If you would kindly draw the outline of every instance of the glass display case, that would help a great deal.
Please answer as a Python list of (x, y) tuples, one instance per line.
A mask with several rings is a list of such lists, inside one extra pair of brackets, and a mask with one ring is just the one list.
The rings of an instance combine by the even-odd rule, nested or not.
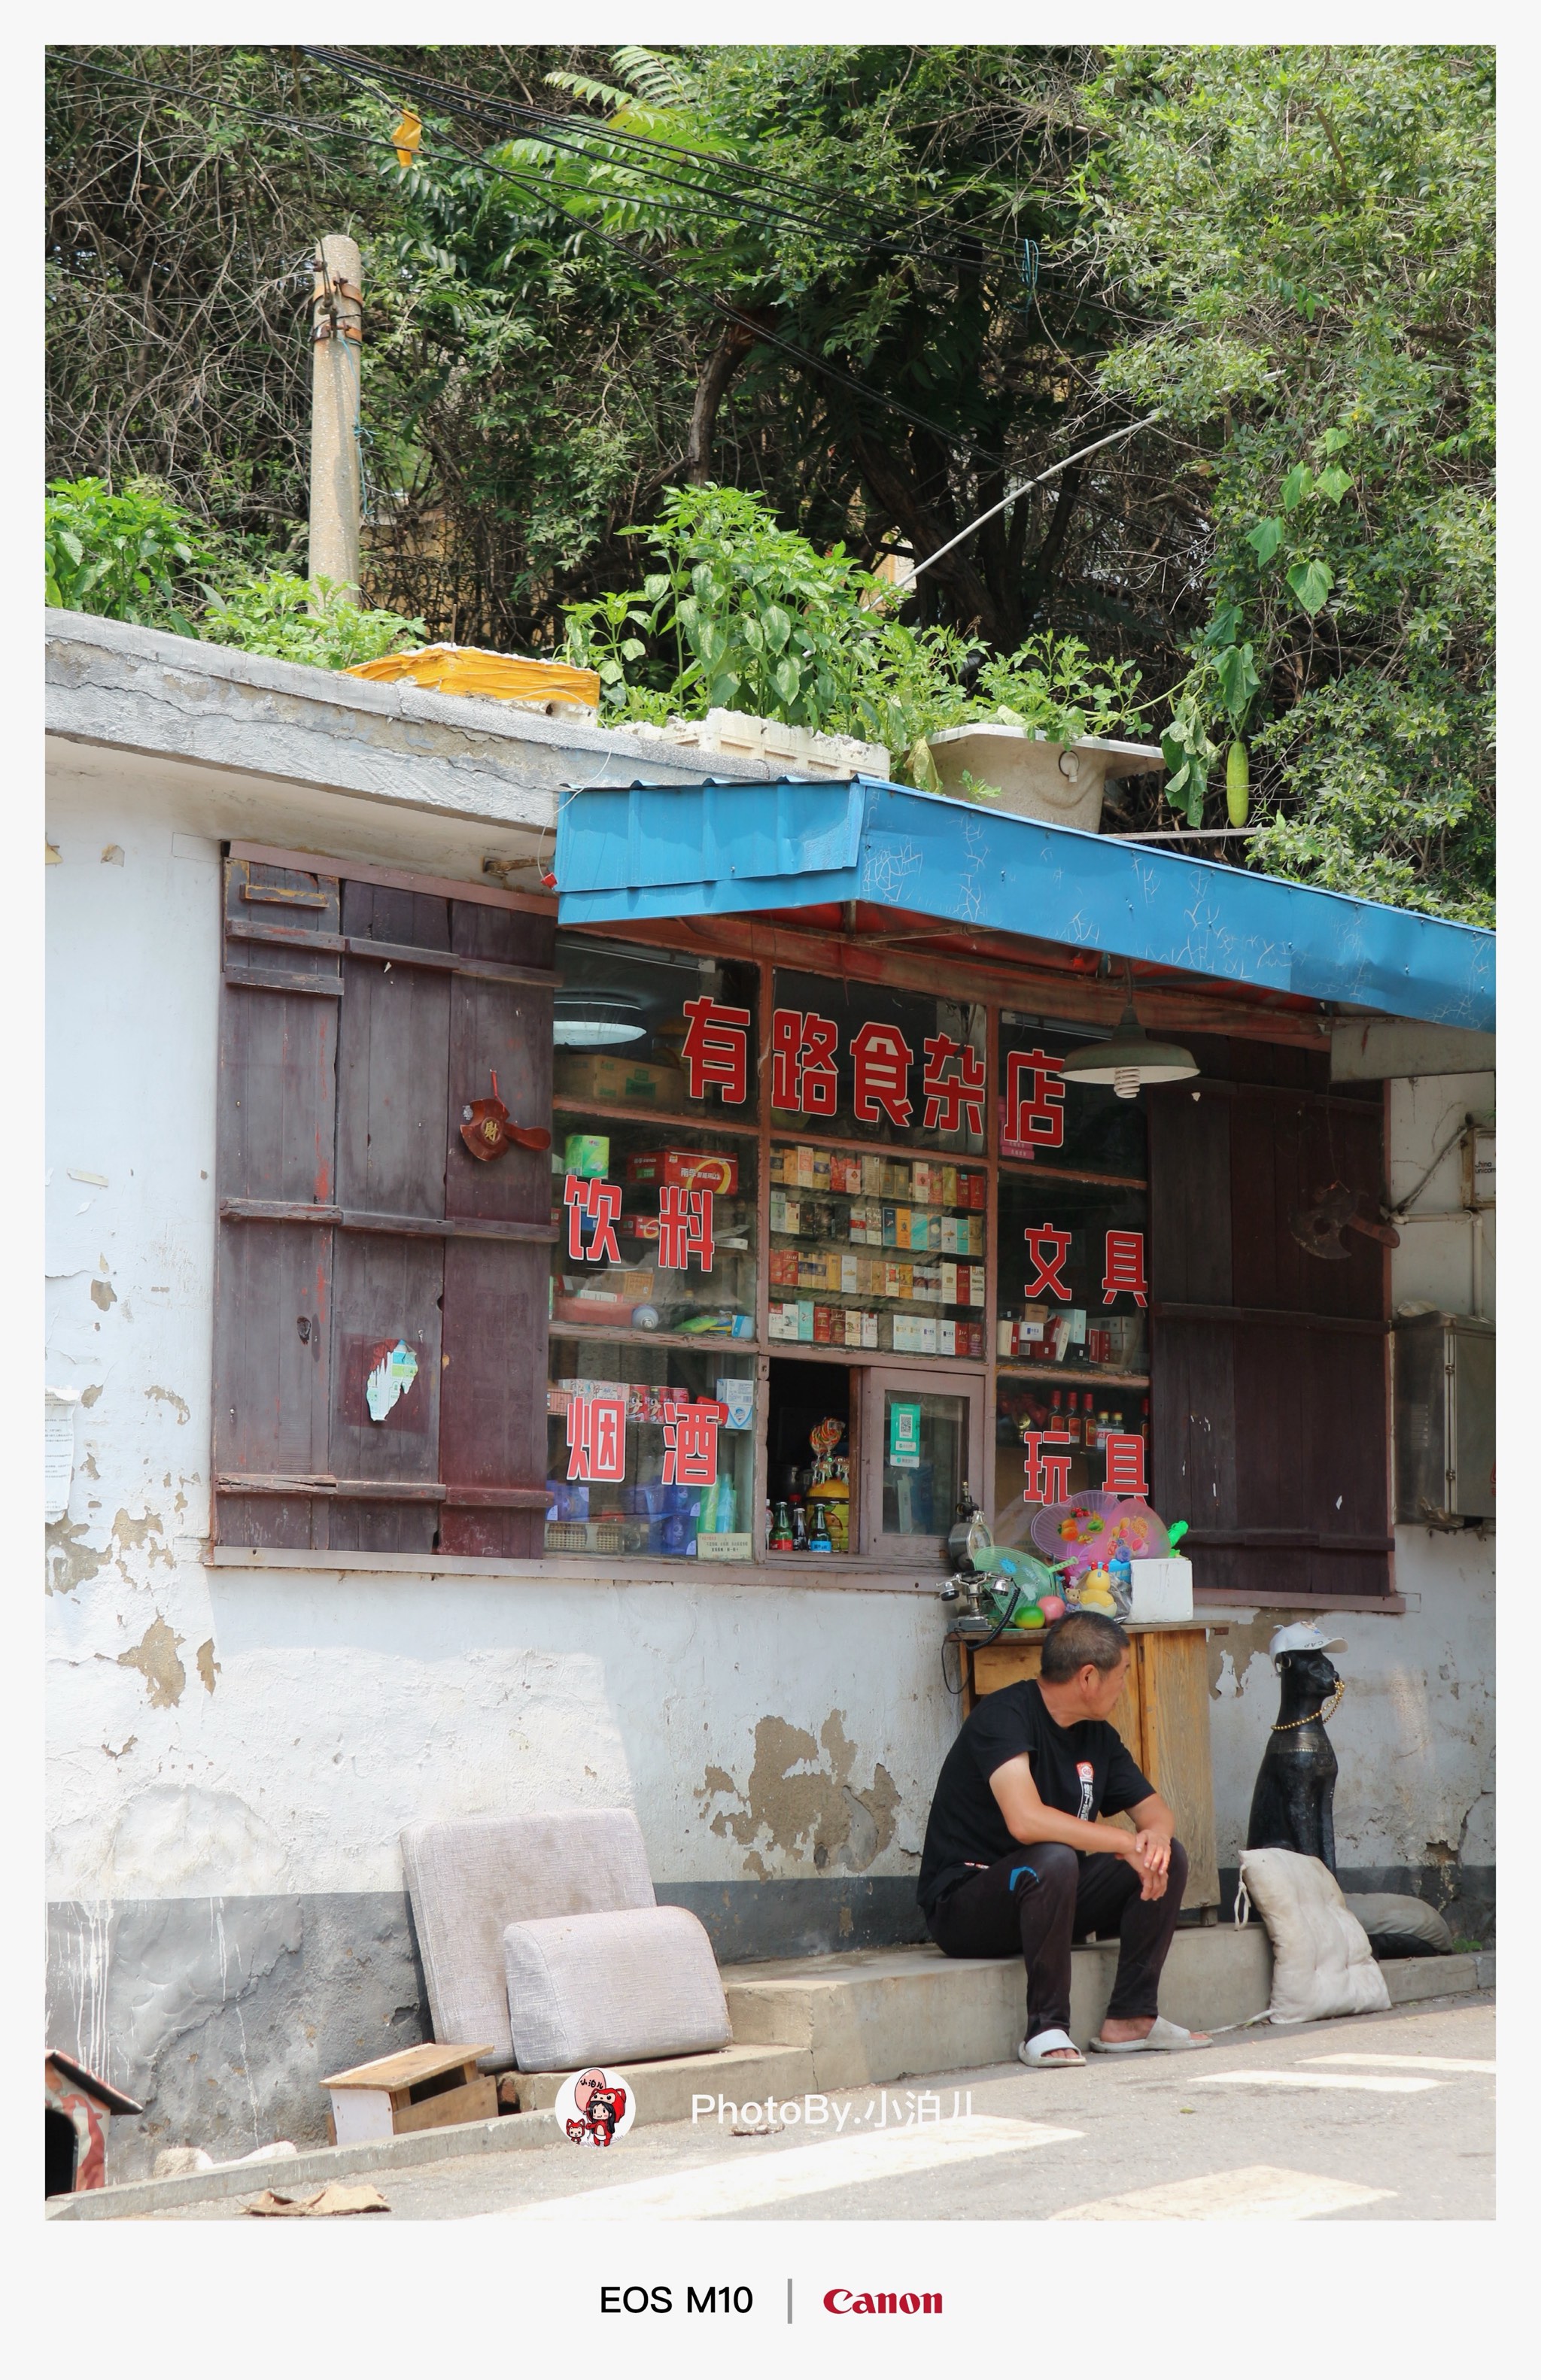
[(803, 1142), (772, 1145), (769, 1162), (768, 1340), (902, 1354), (945, 1356), (982, 1362), (985, 1356), (986, 1172), (947, 1160), (854, 1151)]
[(752, 1360), (719, 1348), (695, 1351), (667, 1343), (600, 1345), (552, 1332), (552, 1375), (547, 1391), (547, 1551), (622, 1556), (653, 1554), (685, 1560), (749, 1560), (752, 1553), (752, 1488), (757, 1396)]

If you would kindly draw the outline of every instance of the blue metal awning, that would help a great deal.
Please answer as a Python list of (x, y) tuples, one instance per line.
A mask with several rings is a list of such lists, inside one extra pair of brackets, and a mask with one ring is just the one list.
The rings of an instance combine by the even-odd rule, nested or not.
[(954, 922), (962, 929), (1020, 934), (1257, 988), (1483, 1031), (1495, 1028), (1496, 939), (1492, 932), (1188, 856), (861, 779), (581, 789), (566, 798), (559, 817), (556, 857), (560, 922), (570, 925), (772, 910), (856, 900)]

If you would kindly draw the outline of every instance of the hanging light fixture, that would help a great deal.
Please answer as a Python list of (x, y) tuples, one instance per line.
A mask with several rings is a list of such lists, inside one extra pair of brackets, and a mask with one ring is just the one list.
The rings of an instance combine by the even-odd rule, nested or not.
[(1128, 1002), (1111, 1038), (1074, 1049), (1063, 1058), (1060, 1071), (1065, 1080), (1087, 1084), (1110, 1085), (1119, 1098), (1132, 1099), (1144, 1084), (1173, 1081), (1196, 1075), (1200, 1070), (1191, 1052), (1180, 1045), (1152, 1040), (1139, 1023), (1133, 1002), (1132, 968), (1128, 973)]
[(642, 1008), (634, 999), (623, 993), (575, 991), (556, 993), (554, 1003), (553, 1042), (559, 1048), (593, 1049), (618, 1047), (644, 1038), (647, 1030)]

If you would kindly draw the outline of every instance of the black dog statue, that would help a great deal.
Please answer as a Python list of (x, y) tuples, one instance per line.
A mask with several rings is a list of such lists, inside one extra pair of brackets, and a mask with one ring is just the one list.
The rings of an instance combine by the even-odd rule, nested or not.
[[(1282, 1682), (1279, 1710), (1254, 1786), (1246, 1840), (1247, 1849), (1278, 1847), (1320, 1860), (1331, 1874), (1337, 1873), (1332, 1804), (1339, 1766), (1323, 1718), (1329, 1706), (1334, 1707), (1342, 1683), (1320, 1637), (1315, 1645), (1284, 1645), (1275, 1651), (1275, 1666)], [(1297, 1634), (1294, 1629), (1280, 1632), (1286, 1638)]]

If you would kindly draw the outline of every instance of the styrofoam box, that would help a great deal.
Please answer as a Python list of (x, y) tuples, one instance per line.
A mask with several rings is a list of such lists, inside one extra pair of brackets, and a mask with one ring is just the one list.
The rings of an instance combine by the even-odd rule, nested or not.
[(1192, 1562), (1180, 1556), (1131, 1560), (1131, 1566), (1132, 1601), (1131, 1616), (1134, 1621), (1171, 1621), (1191, 1620), (1193, 1615)]

